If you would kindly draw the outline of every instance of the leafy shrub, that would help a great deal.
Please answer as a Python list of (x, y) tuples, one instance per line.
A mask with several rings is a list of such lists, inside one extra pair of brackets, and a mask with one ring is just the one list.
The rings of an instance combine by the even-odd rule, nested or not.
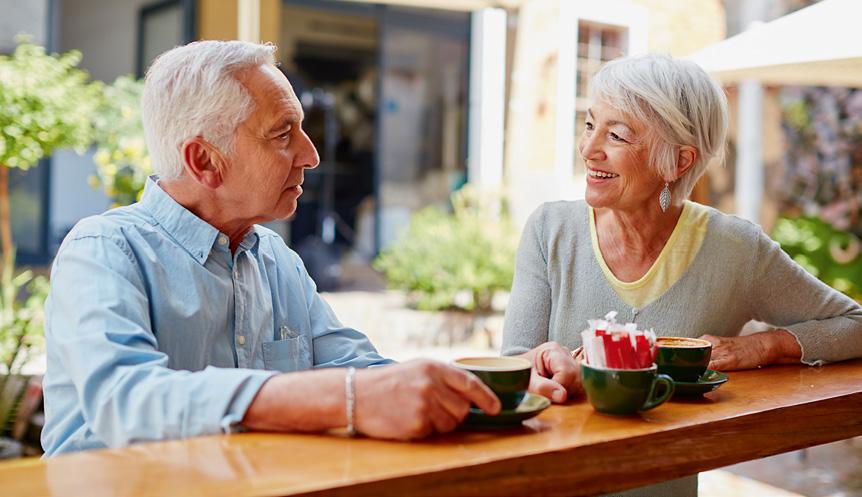
[(140, 106), (143, 84), (143, 80), (137, 80), (130, 76), (121, 76), (112, 84), (105, 87), (100, 105), (93, 115), (96, 149), (94, 160), (98, 172), (90, 178), (90, 184), (95, 188), (103, 188), (105, 194), (113, 200), (115, 206), (127, 205), (139, 200), (147, 178), (152, 172), (150, 158), (145, 145)]
[(59, 148), (72, 147), (82, 153), (92, 140), (91, 114), (100, 99), (101, 83), (88, 81), (88, 74), (76, 67), (81, 59), (81, 54), (75, 50), (62, 54), (47, 54), (43, 47), (31, 44), (23, 38), (13, 54), (8, 56), (0, 55), (0, 163), (5, 167), (27, 169)]
[(837, 230), (828, 223), (816, 217), (807, 217), (789, 218), (783, 217), (776, 222), (772, 236), (791, 258), (816, 277), (825, 283), (857, 300), (862, 302), (862, 257), (860, 253), (862, 246), (859, 239), (853, 234)]
[(517, 236), (510, 222), (506, 206), (500, 198), (482, 199), (476, 190), (466, 187), (451, 195), (452, 213), (436, 207), (424, 208), (413, 215), (406, 230), (393, 246), (383, 252), (374, 263), (374, 267), (385, 274), (390, 286), (408, 291), (418, 309), (428, 310), (455, 308), (480, 312), (490, 312), (494, 294), (499, 291), (508, 291), (512, 284)]

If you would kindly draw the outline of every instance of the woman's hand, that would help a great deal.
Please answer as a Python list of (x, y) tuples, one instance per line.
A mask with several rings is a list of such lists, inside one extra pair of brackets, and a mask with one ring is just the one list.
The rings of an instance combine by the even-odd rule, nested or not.
[(566, 347), (554, 342), (547, 342), (520, 356), (531, 361), (533, 365), (529, 391), (536, 394), (549, 398), (555, 403), (563, 403), (571, 396), (582, 392), (580, 369), (575, 356)]
[(750, 369), (771, 364), (797, 362), (801, 359), (801, 349), (795, 337), (787, 330), (779, 329), (742, 336), (734, 337), (719, 337), (711, 335), (704, 335), (700, 338), (707, 340), (713, 344), (711, 358), (708, 368), (719, 371)]

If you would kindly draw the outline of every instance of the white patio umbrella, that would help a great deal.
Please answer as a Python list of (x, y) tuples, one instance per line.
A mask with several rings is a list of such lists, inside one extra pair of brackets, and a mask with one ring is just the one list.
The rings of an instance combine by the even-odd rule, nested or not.
[(730, 83), (746, 80), (757, 80), (764, 84), (862, 87), (862, 0), (824, 0), (818, 3), (756, 27), (699, 51), (689, 57), (723, 82)]

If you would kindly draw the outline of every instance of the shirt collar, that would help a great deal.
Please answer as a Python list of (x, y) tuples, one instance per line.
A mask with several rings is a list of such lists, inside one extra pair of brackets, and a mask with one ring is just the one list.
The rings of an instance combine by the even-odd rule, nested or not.
[(219, 233), (217, 229), (178, 203), (157, 184), (158, 177), (154, 175), (148, 178), (140, 203), (152, 216), (157, 224), (161, 225), (170, 236), (201, 264), (204, 264)]

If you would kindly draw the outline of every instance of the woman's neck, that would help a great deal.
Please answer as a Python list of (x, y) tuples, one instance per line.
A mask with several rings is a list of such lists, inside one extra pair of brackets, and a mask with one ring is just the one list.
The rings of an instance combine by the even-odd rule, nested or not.
[(662, 212), (659, 207), (627, 211), (604, 208), (594, 209), (597, 235), (600, 249), (605, 262), (617, 278), (623, 281), (635, 281), (644, 275), (654, 263), (667, 243), (678, 222), (683, 210), (683, 204), (671, 205), (667, 212)]

